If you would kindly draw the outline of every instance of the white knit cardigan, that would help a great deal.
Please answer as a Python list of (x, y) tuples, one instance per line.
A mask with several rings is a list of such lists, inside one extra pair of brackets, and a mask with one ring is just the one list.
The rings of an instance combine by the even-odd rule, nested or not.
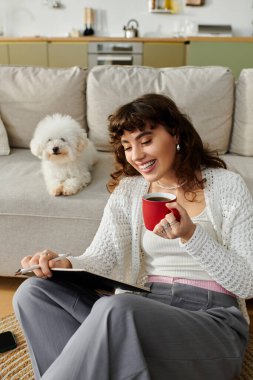
[[(244, 299), (253, 297), (253, 200), (245, 183), (239, 175), (224, 169), (205, 169), (202, 174), (206, 179), (204, 194), (206, 203), (207, 212), (218, 237), (218, 241), (215, 240), (198, 224), (191, 239), (183, 245), (186, 250), (209, 275), (222, 286), (237, 296), (240, 308), (248, 321), (249, 319), (247, 313)], [(145, 269), (144, 256), (140, 245), (142, 218), (142, 196), (148, 191), (149, 183), (141, 176), (123, 179), (111, 195), (104, 210), (103, 218), (96, 234), (91, 244), (81, 256), (69, 258), (74, 268), (81, 268), (112, 277), (122, 281), (141, 284), (145, 281)]]

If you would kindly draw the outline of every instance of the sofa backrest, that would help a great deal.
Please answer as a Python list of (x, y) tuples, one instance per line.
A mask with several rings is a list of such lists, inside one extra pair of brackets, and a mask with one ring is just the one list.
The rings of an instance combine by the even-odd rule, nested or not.
[(38, 122), (47, 115), (55, 113), (69, 114), (80, 123), (82, 127), (86, 129), (86, 99), (85, 94), (87, 70), (76, 67), (68, 68), (52, 68), (32, 67), (10, 66), (0, 66), (0, 116), (5, 126), (8, 135), (10, 147), (28, 148), (35, 129)]
[(234, 123), (230, 148), (230, 152), (245, 156), (253, 156), (253, 69), (243, 69), (240, 74), (238, 81), (236, 85)]
[(146, 93), (160, 93), (171, 97), (183, 112), (188, 115), (205, 143), (222, 153), (227, 152), (230, 139), (234, 101), (234, 78), (232, 72), (226, 67), (191, 67), (165, 68), (161, 69), (137, 66), (111, 66), (97, 66), (89, 72), (87, 82), (87, 121), (90, 135), (98, 150), (110, 150), (107, 117), (118, 107)]

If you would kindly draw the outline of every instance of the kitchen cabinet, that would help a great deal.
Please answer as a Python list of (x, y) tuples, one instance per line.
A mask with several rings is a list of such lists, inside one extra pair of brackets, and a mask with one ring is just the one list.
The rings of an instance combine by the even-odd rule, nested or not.
[(240, 71), (244, 68), (248, 68), (253, 67), (253, 42), (237, 42), (215, 41), (211, 42), (207, 41), (192, 41), (187, 45), (186, 58), (186, 65), (202, 66), (217, 65), (225, 66), (230, 67), (236, 79), (239, 75)]
[(8, 45), (9, 59), (9, 63), (15, 65), (27, 65), (44, 66), (48, 66), (47, 51), (47, 42), (13, 42), (15, 43), (10, 42)]
[(8, 45), (4, 43), (0, 43), (0, 64), (9, 64)]
[(164, 42), (145, 42), (143, 48), (143, 65), (145, 66), (158, 67), (156, 68), (163, 67), (174, 67), (183, 66), (185, 63), (185, 46), (184, 42), (172, 42), (168, 43)]
[(74, 66), (87, 67), (87, 46), (88, 46), (87, 42), (58, 42), (45, 41), (41, 42), (16, 42), (0, 43), (0, 64), (27, 65), (31, 65), (48, 67), (69, 67)]
[(48, 42), (48, 63), (49, 67), (66, 67), (77, 66), (85, 68), (88, 64), (88, 58), (87, 49), (88, 45), (87, 42)]

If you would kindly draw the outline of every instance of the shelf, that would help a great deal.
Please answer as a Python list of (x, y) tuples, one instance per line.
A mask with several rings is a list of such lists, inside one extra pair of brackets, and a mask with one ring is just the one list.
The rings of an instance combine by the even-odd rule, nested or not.
[(154, 10), (150, 10), (149, 13), (153, 13), (168, 14), (176, 14), (176, 12), (174, 10), (170, 9), (152, 9)]

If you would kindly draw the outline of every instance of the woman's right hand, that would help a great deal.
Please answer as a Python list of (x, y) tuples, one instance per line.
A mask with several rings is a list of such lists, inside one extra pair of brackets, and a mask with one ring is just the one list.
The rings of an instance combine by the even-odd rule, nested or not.
[(53, 261), (51, 260), (59, 256), (58, 254), (49, 250), (45, 250), (41, 252), (38, 252), (32, 256), (26, 256), (21, 260), (21, 264), (23, 268), (28, 268), (35, 265), (39, 265), (41, 269), (36, 269), (33, 271), (37, 277), (45, 278), (52, 277), (52, 271), (49, 269), (54, 267), (61, 268), (72, 268), (72, 266), (70, 262), (67, 258), (57, 261)]

